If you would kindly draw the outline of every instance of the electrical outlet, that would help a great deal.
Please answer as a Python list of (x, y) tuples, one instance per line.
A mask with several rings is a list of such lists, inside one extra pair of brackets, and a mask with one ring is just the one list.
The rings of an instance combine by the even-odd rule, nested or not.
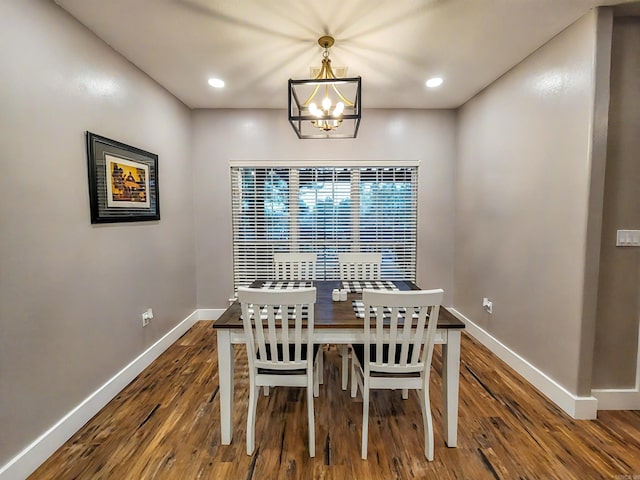
[(483, 300), (482, 305), (489, 314), (493, 313), (492, 312), (492, 302), (486, 297), (484, 297)]
[(150, 321), (150, 320), (153, 316), (152, 311), (150, 314), (151, 309), (150, 309), (145, 312), (142, 313), (142, 326), (145, 327), (149, 325)]

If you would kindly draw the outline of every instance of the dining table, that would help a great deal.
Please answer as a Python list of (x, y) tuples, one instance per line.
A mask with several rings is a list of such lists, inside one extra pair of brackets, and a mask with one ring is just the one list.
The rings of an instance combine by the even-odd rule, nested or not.
[[(350, 288), (346, 301), (334, 301), (332, 297), (334, 290), (343, 290), (347, 283), (339, 280), (332, 280), (307, 282), (260, 280), (255, 280), (249, 287), (254, 288), (293, 288), (297, 285), (303, 286), (314, 285), (317, 290), (317, 297), (314, 309), (314, 343), (344, 345), (364, 342), (364, 319), (357, 315), (357, 306), (363, 295), (358, 288)], [(457, 447), (458, 407), (461, 333), (465, 325), (446, 308), (441, 306), (439, 312), (435, 343), (442, 345), (443, 436), (448, 447)], [(217, 334), (217, 344), (219, 379), (219, 393), (221, 416), (221, 443), (228, 446), (233, 439), (234, 345), (246, 343), (241, 313), (241, 305), (235, 300), (212, 325)], [(416, 290), (420, 289), (413, 281), (392, 281), (363, 283), (365, 287), (382, 288), (397, 290)]]

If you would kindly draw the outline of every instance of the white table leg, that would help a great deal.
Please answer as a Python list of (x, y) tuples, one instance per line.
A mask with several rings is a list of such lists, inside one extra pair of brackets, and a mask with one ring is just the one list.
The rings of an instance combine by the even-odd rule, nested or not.
[(234, 360), (233, 349), (230, 337), (230, 330), (221, 328), (217, 332), (218, 363), (219, 381), (219, 391), (221, 419), (221, 444), (228, 445), (231, 443), (233, 435), (233, 404), (234, 384), (233, 380)]
[(460, 350), (461, 334), (460, 330), (454, 329), (449, 329), (447, 333), (447, 343), (442, 345), (443, 377), (443, 404), (444, 408), (443, 415), (445, 441), (448, 447), (457, 447), (457, 441), (458, 408), (459, 386), (460, 356)]

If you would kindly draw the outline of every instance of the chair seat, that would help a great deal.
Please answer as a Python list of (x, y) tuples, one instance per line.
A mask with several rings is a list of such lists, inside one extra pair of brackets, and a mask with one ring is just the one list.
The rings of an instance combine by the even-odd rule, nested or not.
[[(365, 356), (365, 348), (364, 344), (352, 344), (353, 352), (361, 366), (364, 366)], [(372, 370), (371, 376), (398, 377), (413, 377), (420, 376), (420, 372), (402, 373), (395, 374), (373, 372)], [(389, 357), (389, 344), (383, 344), (383, 350), (382, 354), (383, 358), (383, 363), (388, 363)], [(370, 362), (375, 362), (377, 348), (375, 345), (371, 345), (370, 358)], [(395, 362), (399, 364), (401, 352), (401, 345), (397, 345), (396, 349)], [(413, 350), (413, 345), (408, 345), (408, 358), (411, 357)]]
[[(302, 375), (306, 374), (306, 369), (297, 369), (293, 370), (283, 369), (268, 369), (258, 368), (258, 374), (279, 375)], [(301, 354), (303, 360), (307, 358), (307, 344), (301, 344)], [(278, 354), (278, 358), (282, 358), (283, 344), (277, 344)], [(313, 358), (315, 359), (319, 350), (319, 345), (313, 345)], [(290, 344), (289, 348), (290, 354), (290, 358), (294, 357), (295, 346)], [(267, 355), (268, 359), (271, 359), (270, 345), (266, 345)]]

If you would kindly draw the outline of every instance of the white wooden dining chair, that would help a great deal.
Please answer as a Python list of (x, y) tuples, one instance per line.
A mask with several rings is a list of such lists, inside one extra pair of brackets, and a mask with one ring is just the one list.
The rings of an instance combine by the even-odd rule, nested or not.
[(316, 274), (316, 267), (317, 253), (274, 253), (275, 279), (278, 280), (315, 280)]
[[(381, 280), (381, 267), (382, 253), (343, 252), (338, 254), (339, 271), (341, 280)], [(341, 384), (343, 390), (347, 390), (349, 367), (349, 345), (340, 345), (340, 351), (342, 362)]]
[(429, 462), (433, 460), (434, 452), (433, 427), (429, 395), (429, 383), (432, 358), (439, 311), (443, 296), (443, 290), (386, 291), (363, 289), (363, 301), (365, 310), (364, 327), (365, 344), (352, 344), (353, 352), (351, 390), (351, 396), (355, 397), (359, 386), (363, 396), (362, 458), (367, 459), (367, 445), (370, 389), (417, 389), (422, 412), (425, 440), (425, 456)]
[[(275, 280), (316, 280), (316, 269), (317, 253), (308, 253), (293, 252), (289, 253), (274, 253)], [(320, 348), (317, 354), (316, 362), (318, 362), (316, 370), (319, 374), (314, 392), (315, 396), (319, 395), (318, 384), (323, 384), (323, 361), (324, 357), (323, 352)], [(268, 397), (269, 391), (268, 387), (264, 387), (264, 395)]]
[(313, 352), (314, 310), (316, 299), (316, 287), (274, 290), (243, 288), (238, 288), (238, 298), (241, 304), (243, 324), (246, 340), (250, 382), (246, 445), (248, 456), (253, 453), (255, 446), (255, 420), (260, 387), (281, 386), (307, 388), (308, 429), (309, 455), (315, 457), (314, 396)]

